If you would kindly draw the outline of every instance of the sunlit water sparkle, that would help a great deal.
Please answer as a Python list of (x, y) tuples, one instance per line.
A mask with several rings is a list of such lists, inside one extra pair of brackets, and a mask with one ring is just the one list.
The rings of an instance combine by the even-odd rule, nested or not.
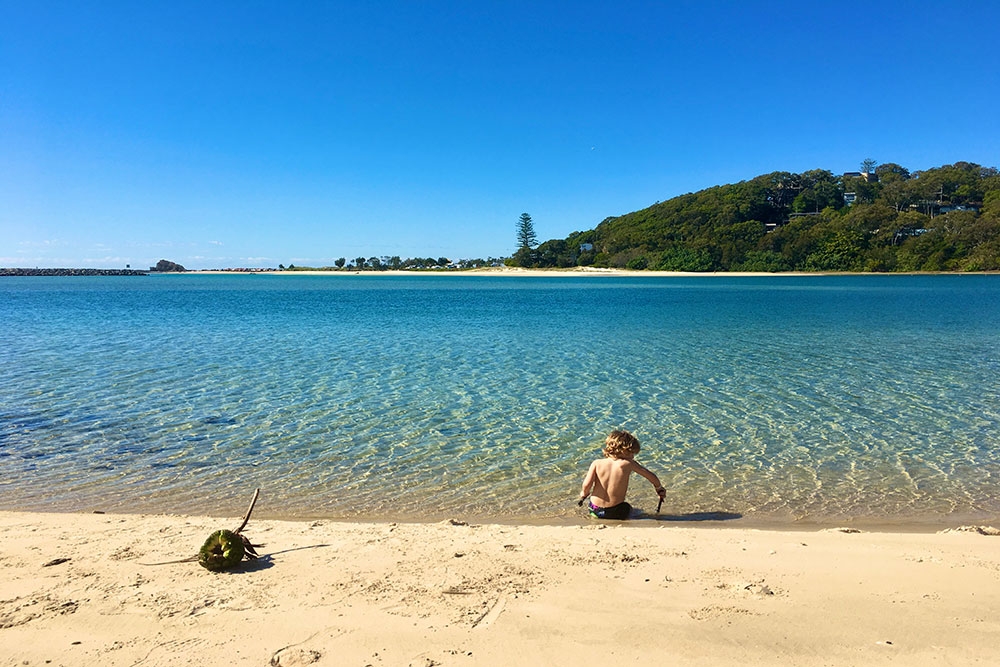
[[(0, 284), (0, 509), (190, 512), (240, 515), (253, 487), (263, 487), (260, 513), (272, 516), (436, 520), (452, 516), (558, 521), (579, 515), (574, 501), (585, 469), (611, 428), (630, 428), (644, 444), (639, 459), (659, 474), (668, 490), (663, 512), (675, 515), (724, 512), (767, 523), (868, 521), (908, 524), (996, 520), (1000, 515), (1000, 388), (1000, 276), (599, 277), (519, 278), (478, 276), (198, 276), (121, 278), (6, 278)], [(644, 480), (636, 480), (629, 499), (651, 513), (657, 499)]]

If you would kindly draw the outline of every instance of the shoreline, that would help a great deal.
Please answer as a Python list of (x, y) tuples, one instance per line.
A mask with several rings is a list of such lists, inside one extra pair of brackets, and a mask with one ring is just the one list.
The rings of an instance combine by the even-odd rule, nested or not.
[(496, 267), (488, 268), (457, 270), (419, 270), (415, 271), (403, 270), (369, 271), (267, 271), (272, 275), (339, 275), (358, 276), (369, 275), (420, 276), (425, 275), (448, 276), (541, 277), (686, 277), (741, 276), (820, 275), (822, 274), (791, 273), (783, 274), (773, 273), (731, 273), (715, 272), (709, 273), (656, 271), (578, 267), (563, 269), (528, 269), (517, 267)]
[(829, 274), (793, 272), (782, 273), (748, 272), (681, 272), (616, 269), (598, 269), (587, 267), (578, 267), (563, 269), (526, 269), (518, 267), (492, 267), (486, 268), (453, 270), (439, 269), (409, 270), (309, 270), (290, 270), (254, 269), (224, 270), (220, 269), (192, 270), (181, 273), (159, 274), (163, 275), (243, 275), (276, 276), (338, 276), (342, 277), (361, 276), (482, 276), (507, 277), (702, 277), (725, 276), (747, 276), (751, 277), (828, 275)]
[[(673, 512), (666, 508), (657, 514), (636, 507), (631, 518), (622, 524), (641, 531), (662, 528), (689, 528), (693, 530), (753, 531), (804, 533), (837, 529), (879, 533), (925, 535), (980, 526), (1000, 526), (1000, 515), (984, 514), (869, 516), (805, 516), (796, 518), (787, 516), (747, 514), (725, 510)], [(545, 528), (577, 528), (591, 526), (600, 521), (591, 518), (572, 501), (572, 508), (561, 514), (542, 515), (506, 514), (441, 510), (416, 514), (402, 512), (380, 511), (366, 514), (292, 513), (269, 507), (266, 502), (257, 504), (254, 516), (265, 520), (293, 524), (300, 524), (318, 521), (330, 524), (419, 525), (456, 521), (464, 523)], [(244, 500), (242, 496), (237, 499), (226, 499), (208, 510), (188, 505), (175, 506), (146, 505), (130, 509), (79, 502), (72, 509), (65, 506), (0, 506), (0, 513), (49, 516), (82, 515), (133, 517), (150, 516), (178, 517), (195, 516), (218, 519), (226, 518), (226, 508), (235, 512)]]
[[(633, 523), (593, 522), (575, 527), (462, 522), (410, 523), (250, 520), (244, 531), (263, 557), (227, 573), (211, 573), (192, 562), (172, 562), (192, 556), (213, 530), (238, 526), (240, 520), (189, 516), (0, 512), (5, 583), (0, 602), (0, 661), (4, 664), (122, 665), (207, 663), (293, 665), (443, 666), (569, 664), (607, 656), (622, 664), (657, 659), (697, 665), (962, 664), (991, 661), (1000, 627), (992, 611), (1000, 605), (1000, 539), (971, 532), (905, 533), (765, 530), (674, 525), (635, 528)], [(606, 618), (619, 617), (624, 634), (599, 619), (598, 605)]]
[(901, 276), (1000, 275), (1000, 271), (972, 271), (968, 272), (950, 271), (868, 272), (807, 272), (799, 271), (777, 272), (749, 272), (727, 271), (699, 272), (667, 271), (584, 267), (529, 269), (517, 267), (492, 267), (472, 269), (376, 270), (280, 270), (282, 269), (257, 268), (209, 269), (193, 269), (180, 272), (146, 271), (110, 269), (40, 269), (0, 268), (0, 277), (55, 276), (175, 276), (179, 275), (316, 276), (458, 276), (525, 277), (655, 277), (663, 278), (676, 277), (686, 278), (745, 277), (809, 277), (832, 276)]
[(714, 278), (729, 277), (809, 277), (832, 276), (918, 276), (941, 275), (1000, 275), (1000, 272), (990, 271), (968, 272), (808, 272), (686, 272), (582, 267), (541, 269), (528, 269), (517, 267), (492, 267), (487, 268), (452, 270), (382, 270), (377, 271), (335, 270), (290, 270), (254, 269), (226, 270), (216, 269), (192, 270), (181, 273), (165, 273), (160, 275), (215, 275), (332, 276), (478, 276), (511, 277), (679, 277), (685, 278), (696, 277)]

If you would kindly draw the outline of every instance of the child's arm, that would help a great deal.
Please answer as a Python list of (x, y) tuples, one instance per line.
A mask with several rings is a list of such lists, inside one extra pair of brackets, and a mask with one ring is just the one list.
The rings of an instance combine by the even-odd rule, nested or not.
[(662, 499), (665, 497), (665, 490), (657, 476), (639, 463), (632, 461), (633, 472), (635, 472), (647, 479), (654, 487), (658, 496)]
[(597, 463), (595, 460), (591, 465), (582, 484), (580, 496), (578, 500), (578, 505), (582, 506), (583, 503), (590, 494), (590, 492), (596, 480), (596, 469)]

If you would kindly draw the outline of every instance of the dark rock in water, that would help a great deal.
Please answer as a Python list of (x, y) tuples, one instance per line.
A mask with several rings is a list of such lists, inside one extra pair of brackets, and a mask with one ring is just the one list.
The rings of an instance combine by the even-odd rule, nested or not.
[(198, 563), (211, 571), (221, 571), (235, 567), (244, 559), (245, 551), (242, 536), (232, 531), (223, 529), (215, 532), (209, 537), (199, 551)]
[(150, 272), (184, 272), (187, 270), (181, 265), (164, 259), (160, 259), (155, 266), (150, 268)]
[(215, 415), (206, 417), (202, 421), (202, 423), (208, 425), (232, 425), (237, 423), (234, 418)]

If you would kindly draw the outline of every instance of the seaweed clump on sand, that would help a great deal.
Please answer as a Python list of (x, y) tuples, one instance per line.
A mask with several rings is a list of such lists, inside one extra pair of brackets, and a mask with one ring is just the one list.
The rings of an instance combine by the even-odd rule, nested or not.
[(240, 526), (234, 531), (222, 529), (212, 533), (204, 543), (199, 551), (197, 559), (200, 565), (213, 572), (223, 571), (238, 566), (244, 559), (253, 560), (259, 558), (254, 546), (246, 536), (242, 535), (242, 530), (246, 527), (259, 494), (259, 487), (255, 492), (253, 498)]

